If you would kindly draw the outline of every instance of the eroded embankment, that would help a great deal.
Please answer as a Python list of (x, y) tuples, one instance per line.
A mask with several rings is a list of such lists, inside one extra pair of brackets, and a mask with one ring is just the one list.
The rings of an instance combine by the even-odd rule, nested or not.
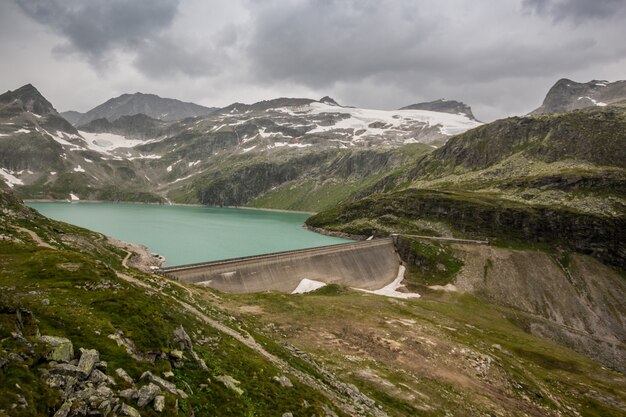
[(380, 240), (354, 243), (275, 254), (250, 257), (233, 260), (166, 268), (161, 272), (182, 281), (208, 286), (226, 292), (293, 291), (303, 278), (328, 283), (334, 283), (371, 290), (383, 287), (395, 279), (400, 263), (392, 239)]

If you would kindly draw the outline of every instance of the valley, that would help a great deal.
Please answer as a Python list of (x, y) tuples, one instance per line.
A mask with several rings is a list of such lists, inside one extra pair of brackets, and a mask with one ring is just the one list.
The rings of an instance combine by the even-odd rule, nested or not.
[[(466, 104), (450, 100), (419, 103), (395, 111), (343, 107), (327, 96), (319, 100), (284, 98), (203, 110), (167, 100), (168, 110), (203, 111), (173, 120), (162, 113), (126, 114), (166, 99), (146, 94), (124, 95), (81, 115), (72, 114), (73, 126), (31, 84), (0, 96), (0, 172), (7, 185), (1, 184), (0, 265), (1, 306), (0, 415), (10, 409), (17, 416), (51, 414), (67, 409), (65, 416), (89, 412), (107, 415), (258, 415), (386, 416), (424, 415), (511, 416), (619, 416), (626, 412), (624, 364), (626, 360), (625, 262), (626, 258), (626, 96), (620, 96), (621, 82), (568, 83), (560, 80), (534, 114), (481, 123)], [(204, 286), (156, 274), (142, 258), (164, 253), (170, 265), (316, 246), (371, 237), (388, 243), (401, 266), (397, 284), (395, 267), (386, 267), (385, 285), (394, 285), (393, 290), (368, 292), (347, 282), (317, 285), (313, 272), (328, 273), (313, 261), (301, 260), (279, 266), (305, 275), (284, 285), (235, 294)], [(277, 280), (279, 267), (250, 263), (246, 278), (263, 282), (260, 273)], [(583, 93), (594, 99), (572, 109), (567, 97)], [(42, 214), (24, 205), (20, 199), (65, 200), (73, 203), (28, 203)], [(74, 346), (71, 356), (61, 354), (50, 340)], [(290, 294), (302, 277), (308, 279), (304, 294)], [(235, 272), (227, 268), (220, 277), (228, 289)], [(88, 372), (81, 369), (95, 349), (98, 358)], [(312, 214), (256, 211), (254, 207), (308, 212)], [(148, 252), (105, 236), (148, 245)], [(362, 266), (379, 258), (365, 254), (357, 262)], [(358, 271), (346, 257), (336, 262)], [(133, 232), (152, 236), (150, 240), (135, 239)], [(199, 204), (192, 208), (168, 203)]]

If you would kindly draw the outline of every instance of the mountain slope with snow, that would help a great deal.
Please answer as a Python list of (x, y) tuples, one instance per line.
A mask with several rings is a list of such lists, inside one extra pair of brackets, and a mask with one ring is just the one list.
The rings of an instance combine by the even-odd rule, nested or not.
[(567, 79), (560, 79), (548, 92), (541, 106), (529, 114), (537, 114), (564, 112), (583, 108), (596, 106), (600, 107), (626, 100), (626, 81), (620, 81), (612, 82), (597, 80), (593, 80), (586, 83), (580, 83)]

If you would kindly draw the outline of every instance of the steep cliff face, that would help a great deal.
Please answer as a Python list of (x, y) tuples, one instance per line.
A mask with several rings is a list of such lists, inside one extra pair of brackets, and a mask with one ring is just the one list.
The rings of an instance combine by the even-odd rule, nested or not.
[(410, 189), (405, 191), (374, 196), (321, 213), (306, 220), (309, 226), (357, 234), (380, 234), (381, 230), (371, 226), (367, 219), (375, 220), (385, 216), (397, 219), (396, 232), (403, 233), (420, 232), (420, 230), (408, 230), (402, 220), (421, 219), (445, 223), (461, 236), (490, 239), (504, 242), (537, 243), (555, 245), (583, 253), (590, 254), (610, 264), (626, 269), (626, 216), (604, 217), (560, 208), (519, 204), (478, 195)]
[[(240, 158), (232, 158), (232, 165), (225, 161), (220, 166), (229, 168), (210, 173), (194, 181), (189, 190), (195, 190), (199, 202), (210, 205), (244, 205), (261, 197), (268, 205), (279, 200), (285, 188), (307, 187), (312, 184), (343, 189), (334, 196), (326, 196), (326, 204), (336, 204), (348, 196), (344, 194), (343, 185), (351, 182), (354, 186), (347, 195), (357, 194), (365, 185), (358, 181), (400, 168), (411, 159), (402, 153), (389, 150), (327, 150), (323, 152), (284, 152), (268, 159), (256, 157), (245, 161)], [(319, 206), (296, 207), (306, 209), (323, 208)]]

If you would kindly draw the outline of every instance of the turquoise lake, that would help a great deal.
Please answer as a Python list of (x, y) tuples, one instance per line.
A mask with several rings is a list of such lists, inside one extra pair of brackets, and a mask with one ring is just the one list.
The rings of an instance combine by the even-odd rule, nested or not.
[(173, 206), (125, 203), (94, 203), (28, 202), (28, 206), (33, 207), (47, 217), (87, 228), (124, 241), (143, 244), (151, 250), (165, 257), (167, 266), (216, 260), (343, 243), (348, 240), (321, 235), (307, 230), (302, 227), (309, 214), (230, 208), (217, 208), (197, 206)]

